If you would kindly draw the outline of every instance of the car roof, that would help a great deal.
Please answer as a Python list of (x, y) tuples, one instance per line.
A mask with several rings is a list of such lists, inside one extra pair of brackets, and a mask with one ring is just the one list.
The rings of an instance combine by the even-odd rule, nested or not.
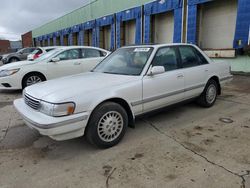
[(59, 46), (50, 46), (48, 47), (39, 47), (42, 49), (46, 49), (44, 50), (49, 49), (53, 49), (61, 47)]
[(122, 48), (137, 47), (152, 47), (157, 48), (169, 46), (194, 46), (196, 45), (185, 43), (166, 43), (164, 44), (142, 44), (138, 45), (134, 44), (136, 45), (131, 45), (123, 46)]
[(101, 48), (90, 46), (51, 46), (49, 47), (41, 47), (39, 48), (46, 49), (53, 48), (65, 50), (68, 49), (72, 49), (85, 48), (92, 49), (96, 49), (108, 52), (109, 51)]

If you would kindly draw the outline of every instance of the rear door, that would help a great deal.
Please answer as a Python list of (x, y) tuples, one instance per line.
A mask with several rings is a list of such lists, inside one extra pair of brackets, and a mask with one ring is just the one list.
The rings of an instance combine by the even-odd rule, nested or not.
[(81, 59), (80, 49), (69, 49), (71, 50), (66, 50), (55, 56), (61, 60), (58, 62), (49, 62), (48, 65), (48, 73), (50, 77), (50, 78), (54, 78), (71, 75), (78, 74), (83, 72), (82, 60)]
[(81, 48), (82, 55), (81, 53), (82, 58), (81, 60), (83, 68), (83, 71), (89, 71), (95, 67), (101, 60), (103, 60), (106, 55), (107, 55), (106, 52), (101, 51), (97, 49), (87, 48), (83, 48), (82, 50)]
[(152, 76), (146, 75), (143, 79), (143, 106), (144, 112), (150, 111), (162, 107), (181, 101), (184, 97), (184, 79), (183, 70), (179, 66), (179, 60), (177, 54), (177, 47), (165, 47), (159, 49), (156, 54), (153, 61), (151, 66), (162, 66), (166, 69), (164, 73)]
[(183, 70), (183, 72), (185, 79), (185, 99), (187, 99), (199, 96), (203, 91), (205, 86), (208, 79), (209, 71), (209, 65), (207, 61), (203, 56), (197, 49), (192, 46), (179, 46), (179, 53), (181, 61), (181, 65)]

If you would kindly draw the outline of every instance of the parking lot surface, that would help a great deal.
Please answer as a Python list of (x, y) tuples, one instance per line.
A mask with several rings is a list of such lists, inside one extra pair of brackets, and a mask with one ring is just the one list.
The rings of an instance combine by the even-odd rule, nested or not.
[(61, 187), (170, 187), (185, 187), (244, 188), (250, 187), (250, 84), (250, 77), (235, 76), (234, 81), (223, 88), (223, 92), (213, 108), (206, 109), (202, 108), (193, 103), (173, 107), (151, 115), (146, 116), (136, 120), (136, 129), (129, 128), (122, 142), (111, 149), (101, 150), (90, 145), (82, 138), (60, 142), (54, 141), (47, 137), (40, 136), (37, 132), (27, 127), (14, 109), (12, 103), (14, 99), (21, 97), (21, 91), (0, 91), (0, 187)]

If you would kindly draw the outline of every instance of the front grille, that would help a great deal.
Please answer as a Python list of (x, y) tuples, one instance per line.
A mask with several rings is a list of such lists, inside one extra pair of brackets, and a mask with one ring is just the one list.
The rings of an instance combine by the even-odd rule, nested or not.
[(35, 110), (38, 110), (40, 106), (40, 101), (31, 97), (26, 94), (24, 98), (25, 103), (30, 107)]

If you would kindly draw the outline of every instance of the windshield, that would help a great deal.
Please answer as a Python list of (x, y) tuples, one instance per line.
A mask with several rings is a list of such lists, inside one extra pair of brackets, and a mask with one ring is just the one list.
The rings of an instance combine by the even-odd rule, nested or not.
[(20, 53), (24, 51), (24, 49), (21, 49), (16, 52), (19, 53)]
[(37, 61), (41, 61), (51, 58), (56, 54), (61, 51), (63, 50), (61, 49), (56, 49), (49, 51), (49, 52), (44, 54), (38, 58), (34, 60)]
[(98, 65), (96, 67), (93, 71), (94, 72), (99, 72), (112, 74), (131, 75), (140, 75), (143, 69), (147, 62), (147, 61), (151, 54), (153, 50), (153, 48), (145, 47), (132, 47), (130, 48), (122, 48), (117, 50), (105, 59)]

